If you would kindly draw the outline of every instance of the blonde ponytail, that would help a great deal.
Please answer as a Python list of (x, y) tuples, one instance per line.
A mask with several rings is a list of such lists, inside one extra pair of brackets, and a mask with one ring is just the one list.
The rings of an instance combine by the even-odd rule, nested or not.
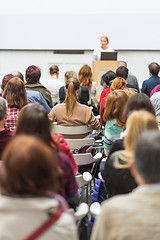
[(73, 78), (69, 79), (66, 85), (66, 87), (67, 91), (65, 100), (66, 108), (66, 113), (67, 117), (70, 117), (72, 115), (74, 107), (77, 101), (77, 96), (76, 91), (80, 88), (80, 84), (77, 78)]

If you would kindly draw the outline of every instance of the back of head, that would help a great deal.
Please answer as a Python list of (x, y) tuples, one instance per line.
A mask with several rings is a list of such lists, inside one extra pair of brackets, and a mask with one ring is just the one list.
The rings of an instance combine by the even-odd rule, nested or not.
[(154, 62), (153, 62), (151, 63), (150, 63), (148, 67), (151, 74), (151, 75), (156, 76), (157, 76), (160, 70), (160, 65), (158, 63)]
[(110, 82), (111, 81), (116, 78), (116, 74), (112, 71), (109, 71), (107, 72), (103, 75), (102, 76), (103, 83), (104, 81), (108, 87)]
[(22, 108), (19, 114), (19, 116), (17, 124), (15, 136), (16, 135), (24, 134), (36, 136), (41, 138), (49, 147), (51, 142), (50, 127), (50, 123), (48, 117), (48, 115), (46, 111), (42, 105), (38, 103), (31, 103)]
[(49, 68), (50, 74), (51, 76), (55, 74), (56, 74), (58, 78), (59, 73), (59, 69), (57, 65), (53, 65)]
[(126, 86), (126, 80), (125, 79), (121, 77), (118, 77), (114, 79), (111, 85), (111, 89), (112, 91), (120, 89), (123, 90)]
[(90, 66), (88, 65), (83, 65), (79, 71), (78, 76), (79, 81), (81, 86), (87, 87), (89, 90), (90, 92), (92, 85), (92, 71)]
[(124, 119), (127, 120), (127, 118), (130, 112), (134, 110), (142, 110), (142, 109), (147, 111), (153, 114), (154, 115), (155, 115), (155, 111), (153, 106), (149, 98), (146, 94), (142, 93), (138, 93), (134, 95), (129, 98), (129, 100), (128, 100), (123, 112)]
[(106, 122), (110, 120), (111, 120), (115, 119), (118, 126), (119, 125), (120, 127), (124, 127), (124, 121), (122, 117), (122, 112), (125, 105), (128, 99), (128, 97), (126, 93), (122, 90), (116, 90), (107, 95), (105, 106), (104, 114), (103, 115), (103, 120)]
[(10, 79), (14, 78), (14, 75), (12, 74), (8, 74), (3, 77), (1, 87), (3, 91), (6, 85)]
[(145, 182), (150, 184), (153, 183), (160, 183), (160, 160), (159, 162), (160, 156), (160, 133), (159, 135), (158, 131), (148, 131), (150, 132), (145, 132), (141, 135), (136, 143), (135, 148), (135, 165), (138, 172)]
[(20, 72), (12, 72), (12, 75), (14, 75), (14, 77), (18, 77), (19, 78), (23, 81), (24, 81), (24, 77), (22, 73)]
[(128, 69), (126, 67), (122, 66), (121, 66), (117, 68), (116, 73), (117, 77), (120, 77), (125, 79), (125, 81), (128, 77)]
[(71, 116), (75, 105), (77, 101), (78, 96), (77, 91), (78, 90), (80, 89), (80, 84), (77, 78), (71, 78), (67, 81), (66, 88), (67, 91), (65, 100), (66, 108), (66, 113), (67, 117), (70, 117)]
[(130, 114), (127, 120), (126, 124), (127, 132), (127, 136), (125, 137), (124, 144), (127, 151), (132, 152), (134, 152), (133, 151), (135, 144), (136, 141), (141, 134), (143, 132), (149, 130), (157, 130), (158, 132), (158, 125), (156, 119), (154, 115), (144, 110), (139, 110), (141, 111), (135, 111)]
[(120, 68), (118, 67), (123, 66), (127, 68), (127, 63), (124, 61), (118, 61), (117, 68)]
[(0, 179), (2, 190), (3, 191), (10, 194), (15, 194), (31, 196), (45, 196), (48, 191), (58, 192), (61, 187), (61, 173), (56, 163), (55, 156), (50, 148), (43, 143), (39, 140), (30, 136), (26, 136), (22, 136), (16, 137), (10, 142), (6, 148), (2, 157), (3, 161), (3, 166), (1, 169)]
[(25, 105), (28, 103), (24, 83), (22, 80), (16, 77), (15, 77), (11, 79), (10, 79), (6, 85), (4, 90), (2, 96), (7, 100), (9, 108), (10, 107), (14, 107), (20, 109)]
[(65, 80), (65, 84), (67, 84), (68, 80), (71, 78), (77, 78), (76, 72), (75, 72), (71, 70), (72, 71), (67, 71), (64, 76)]
[(31, 66), (30, 66), (26, 69), (25, 78), (26, 82), (29, 84), (31, 84), (38, 83), (41, 76), (41, 72), (39, 68), (34, 65)]
[(7, 102), (4, 98), (0, 97), (0, 121), (4, 120), (6, 112), (7, 112), (8, 103)]

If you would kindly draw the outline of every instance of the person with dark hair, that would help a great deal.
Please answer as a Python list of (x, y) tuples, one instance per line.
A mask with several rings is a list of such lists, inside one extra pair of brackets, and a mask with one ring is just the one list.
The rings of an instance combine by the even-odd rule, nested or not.
[(110, 82), (116, 78), (116, 74), (112, 71), (110, 71), (106, 72), (106, 73), (102, 75), (102, 80), (106, 87), (105, 88), (101, 93), (99, 103), (101, 103), (101, 100), (107, 96), (111, 91), (110, 84)]
[[(41, 93), (37, 91), (30, 90), (26, 90), (27, 97), (28, 101), (28, 103), (38, 102), (43, 105), (47, 112), (49, 113), (50, 111), (51, 110), (46, 101), (43, 97)], [(20, 72), (13, 72), (12, 75), (14, 75), (16, 77), (20, 78), (24, 83), (25, 85), (24, 77), (22, 73)]]
[(40, 92), (46, 101), (50, 108), (52, 108), (53, 107), (52, 102), (51, 94), (50, 91), (39, 82), (41, 76), (41, 72), (39, 68), (33, 65), (31, 66), (30, 66), (26, 69), (25, 78), (26, 82), (25, 86), (27, 90), (31, 90)]
[[(23, 135), (14, 138), (9, 144), (5, 150), (2, 159), (3, 159), (3, 163), (0, 169), (0, 184), (1, 188), (0, 205), (1, 226), (0, 233), (0, 239), (6, 239), (10, 240), (17, 239), (54, 239), (58, 240), (62, 239), (73, 240), (78, 240), (74, 218), (67, 212), (68, 208), (64, 199), (58, 194), (61, 190), (63, 185), (62, 180), (62, 172), (58, 166), (57, 166), (55, 153), (45, 144), (38, 139), (30, 136)], [(29, 237), (34, 233), (35, 238)], [(53, 216), (55, 216), (55, 221), (53, 221)], [(37, 230), (41, 227), (41, 231)], [(52, 224), (49, 224), (51, 220)]]
[[(88, 106), (89, 96), (89, 91), (87, 87), (81, 86), (80, 85), (80, 89), (77, 101), (80, 103)], [(64, 76), (65, 84), (66, 85), (70, 78), (77, 78), (76, 72), (75, 72), (71, 70), (72, 71), (67, 71)], [(65, 86), (63, 86), (59, 89), (59, 93), (60, 103), (63, 103), (66, 97)]]
[(105, 240), (107, 235), (107, 240), (116, 239), (126, 240), (124, 239), (148, 240), (152, 239), (156, 240), (160, 239), (159, 223), (160, 209), (159, 207), (160, 191), (160, 135), (158, 131), (150, 131), (148, 132), (144, 132), (138, 139), (135, 145), (134, 154), (134, 159), (130, 164), (130, 170), (136, 181), (139, 186), (131, 193), (124, 195), (114, 197), (107, 201), (103, 203), (102, 208), (101, 214), (97, 219), (93, 230), (91, 240)]
[(120, 77), (125, 79), (126, 81), (126, 87), (129, 88), (133, 88), (137, 90), (138, 93), (139, 89), (136, 87), (135, 87), (132, 85), (128, 83), (128, 72), (129, 72), (127, 67), (123, 66), (121, 66), (117, 68), (116, 73), (117, 77)]
[(58, 164), (62, 169), (64, 173), (64, 188), (62, 193), (63, 195), (66, 199), (74, 197), (77, 195), (77, 184), (75, 180), (75, 176), (78, 171), (78, 168), (76, 164), (71, 151), (69, 147), (65, 141), (64, 140), (63, 136), (54, 134), (50, 135), (50, 123), (48, 117), (48, 115), (44, 108), (40, 104), (36, 103), (31, 103), (24, 107), (21, 111), (19, 115), (19, 116), (16, 129), (15, 136), (23, 134), (35, 136), (39, 137), (39, 138), (53, 150), (56, 151), (57, 161)]
[[(75, 126), (86, 125), (93, 129), (97, 130), (100, 129), (100, 125), (98, 120), (95, 117), (92, 111), (88, 106), (78, 103), (77, 101), (80, 89), (80, 84), (77, 78), (70, 78), (67, 82), (65, 90), (66, 90), (66, 97), (64, 103), (57, 105), (53, 108), (49, 114), (49, 118), (51, 122), (57, 122), (58, 125), (69, 126)], [(79, 134), (81, 135), (75, 135), (75, 138), (82, 138), (86, 136), (87, 135), (83, 135)], [(71, 137), (69, 136), (65, 136), (66, 138)]]
[(6, 99), (8, 104), (7, 115), (5, 126), (11, 129), (11, 130), (15, 130), (18, 117), (20, 111), (22, 107), (28, 104), (26, 93), (25, 86), (22, 80), (16, 77), (12, 78), (11, 78), (6, 85), (2, 94), (2, 97)]
[(142, 92), (146, 94), (150, 97), (150, 94), (153, 89), (158, 85), (160, 84), (160, 77), (158, 76), (160, 69), (160, 67), (158, 63), (154, 62), (150, 63), (148, 67), (149, 69), (149, 73), (151, 77), (147, 80), (143, 81), (141, 93)]
[(59, 67), (56, 65), (52, 65), (49, 69), (49, 70), (51, 77), (49, 78), (42, 79), (41, 82), (51, 93), (52, 100), (53, 104), (54, 105), (59, 102), (59, 90), (63, 85), (64, 87), (64, 83), (63, 82), (59, 80)]
[[(139, 86), (138, 81), (136, 77), (137, 76), (131, 75), (133, 74), (128, 74), (128, 81), (127, 79), (128, 84), (132, 85), (136, 90), (137, 88), (139, 93)], [(118, 61), (117, 68), (120, 68), (118, 67), (123, 66), (127, 68), (127, 63), (124, 61)]]
[(10, 79), (14, 78), (14, 75), (12, 74), (8, 74), (4, 76), (2, 80), (1, 87), (1, 88), (3, 92), (6, 85)]

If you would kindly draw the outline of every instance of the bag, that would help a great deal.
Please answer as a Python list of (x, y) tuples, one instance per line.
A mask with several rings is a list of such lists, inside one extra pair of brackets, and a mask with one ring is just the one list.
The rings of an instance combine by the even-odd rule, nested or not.
[(79, 240), (89, 240), (90, 238), (91, 232), (91, 228), (92, 228), (91, 224), (89, 220), (88, 213), (81, 221), (78, 227), (79, 236)]

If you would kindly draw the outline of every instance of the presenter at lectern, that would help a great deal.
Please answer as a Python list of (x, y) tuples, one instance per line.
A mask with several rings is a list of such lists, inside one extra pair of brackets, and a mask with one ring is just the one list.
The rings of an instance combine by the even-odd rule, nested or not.
[(108, 37), (106, 36), (102, 36), (100, 39), (101, 43), (101, 47), (99, 47), (95, 48), (95, 49), (93, 53), (93, 60), (96, 61), (101, 59), (101, 52), (114, 52), (114, 49), (110, 47), (108, 47), (109, 41)]

